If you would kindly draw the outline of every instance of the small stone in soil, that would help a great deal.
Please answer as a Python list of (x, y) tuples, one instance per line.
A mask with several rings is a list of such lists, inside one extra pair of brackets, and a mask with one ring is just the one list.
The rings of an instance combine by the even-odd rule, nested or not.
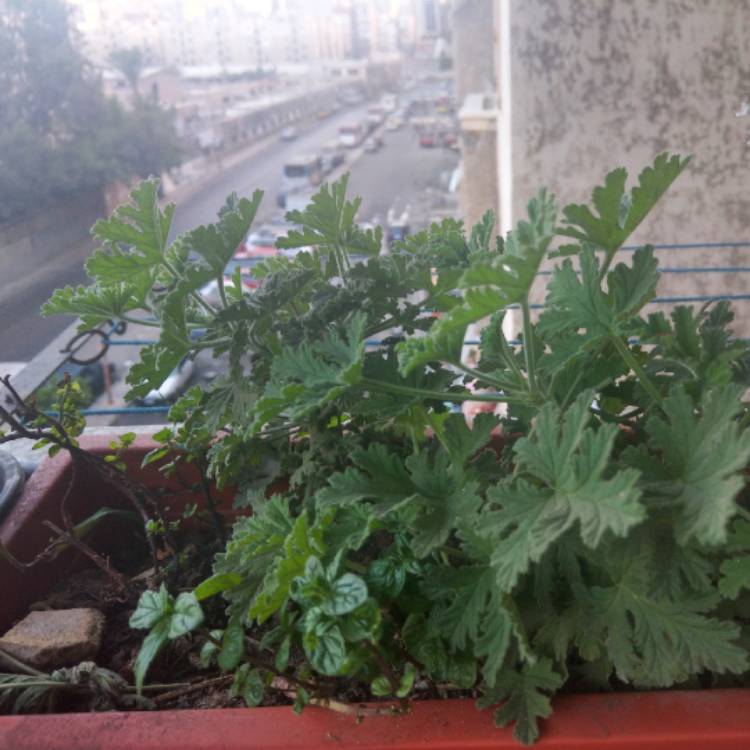
[[(99, 610), (88, 608), (75, 608), (62, 610), (33, 611), (0, 638), (0, 649), (30, 666), (40, 669), (51, 669), (74, 665), (81, 661), (93, 659), (99, 649), (105, 622), (104, 616)], [(0, 662), (4, 662), (1, 653)]]

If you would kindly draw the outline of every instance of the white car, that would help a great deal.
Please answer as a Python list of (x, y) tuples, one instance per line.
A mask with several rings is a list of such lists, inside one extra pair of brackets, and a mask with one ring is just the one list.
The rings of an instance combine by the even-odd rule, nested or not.
[(185, 356), (157, 389), (153, 389), (141, 400), (141, 404), (145, 406), (154, 406), (173, 402), (181, 394), (185, 391), (194, 371), (194, 361), (190, 358)]

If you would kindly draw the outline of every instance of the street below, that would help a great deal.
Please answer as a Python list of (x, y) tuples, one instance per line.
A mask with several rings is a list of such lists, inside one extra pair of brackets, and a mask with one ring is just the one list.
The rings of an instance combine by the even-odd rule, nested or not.
[[(375, 153), (365, 153), (354, 163), (347, 163), (346, 168), (350, 173), (349, 195), (360, 195), (363, 200), (359, 215), (359, 221), (385, 221), (388, 210), (394, 205), (399, 211), (411, 204), (416, 227), (427, 223), (431, 195), (445, 192), (450, 174), (457, 164), (457, 155), (449, 150), (420, 148), (416, 133), (405, 124), (400, 130), (383, 132), (384, 145)], [(248, 195), (258, 188), (264, 190), (265, 196), (256, 224), (284, 215), (276, 203), (284, 162), (293, 156), (315, 153), (326, 143), (335, 140), (340, 126), (363, 119), (366, 107), (343, 110), (324, 120), (313, 120), (298, 126), (299, 135), (294, 141), (272, 141), (261, 151), (219, 173), (177, 205), (169, 239), (198, 225), (213, 221), (229, 194)], [(0, 279), (0, 361), (28, 361), (73, 320), (67, 317), (42, 318), (39, 313), (40, 307), (57, 287), (86, 283), (83, 264), (93, 247), (88, 245), (76, 249), (50, 263), (41, 264), (30, 277)]]

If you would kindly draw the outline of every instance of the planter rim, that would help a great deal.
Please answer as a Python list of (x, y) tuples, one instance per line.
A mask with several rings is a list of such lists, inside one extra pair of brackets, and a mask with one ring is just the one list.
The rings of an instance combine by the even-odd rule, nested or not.
[[(406, 715), (367, 717), (361, 721), (320, 708), (308, 708), (298, 717), (290, 707), (114, 712), (79, 714), (0, 716), (0, 750), (183, 750), (321, 750), (340, 747), (367, 750), (517, 750), (521, 747), (512, 736), (512, 728), (495, 729), (491, 711), (477, 711), (473, 700), (417, 701)], [(542, 723), (542, 738), (536, 746), (543, 750), (744, 750), (750, 749), (750, 689), (719, 689), (707, 691), (666, 691), (565, 695), (555, 698), (552, 718)], [(25, 530), (47, 512), (66, 485), (65, 474), (70, 469), (66, 454), (44, 459), (26, 485), (14, 511), (0, 526), (0, 539), (21, 541)], [(14, 582), (19, 599), (24, 595), (15, 571), (0, 561), (0, 588), (13, 593)], [(128, 452), (137, 474), (140, 456), (156, 445), (149, 437), (140, 435)], [(112, 436), (90, 436), (81, 441), (83, 447), (98, 453), (106, 452)]]
[[(495, 729), (490, 711), (478, 711), (471, 700), (433, 700), (414, 703), (409, 715), (367, 717), (361, 720), (318, 708), (307, 708), (297, 717), (290, 707), (185, 710), (176, 711), (20, 716), (0, 717), (0, 750), (104, 750), (208, 750), (329, 750), (333, 748), (356, 748), (360, 750), (519, 750), (522, 746), (513, 739), (511, 728)], [(568, 695), (556, 699), (553, 717), (544, 724), (542, 738), (535, 747), (544, 750), (746, 750), (750, 745), (750, 690), (738, 689), (714, 691), (665, 691), (645, 693)]]

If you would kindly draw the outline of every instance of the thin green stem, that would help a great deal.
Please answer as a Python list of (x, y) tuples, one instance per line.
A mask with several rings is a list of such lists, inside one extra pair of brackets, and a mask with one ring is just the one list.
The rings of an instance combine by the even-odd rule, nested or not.
[(160, 322), (144, 320), (129, 316), (125, 314), (119, 314), (119, 319), (125, 322), (133, 324), (156, 328), (160, 328), (161, 326)]
[(509, 403), (523, 403), (519, 399), (504, 395), (481, 393), (456, 393), (445, 391), (434, 391), (389, 383), (369, 378), (363, 378), (360, 383), (365, 387), (397, 395), (412, 396), (424, 399), (432, 399), (459, 403), (466, 401)]
[(528, 300), (526, 299), (521, 304), (523, 319), (523, 347), (529, 387), (529, 390), (532, 395), (537, 395), (537, 387), (535, 369), (535, 356), (533, 340), (533, 333)]
[(450, 366), (462, 372), (473, 379), (483, 382), (501, 389), (505, 386), (505, 384), (485, 373), (465, 366), (461, 363), (449, 362)]
[(226, 295), (224, 280), (223, 273), (217, 279), (219, 295), (222, 303), (222, 307), (225, 308), (228, 306), (228, 301)]
[(520, 381), (527, 381), (516, 359), (515, 353), (509, 344), (502, 328), (502, 323), (500, 323), (500, 341), (504, 356), (509, 366)]
[(660, 393), (652, 381), (635, 358), (625, 342), (623, 341), (621, 337), (612, 335), (610, 338), (614, 344), (622, 358), (628, 366), (635, 374), (644, 389), (651, 397), (654, 402), (663, 410), (663, 401)]
[[(189, 295), (207, 312), (211, 315), (215, 315), (216, 310), (194, 290), (192, 290)], [(163, 256), (162, 261), (162, 265), (166, 268), (176, 281), (179, 281), (182, 277), (176, 269)]]
[(750, 423), (750, 406), (745, 405), (745, 409), (746, 409), (744, 414), (741, 418), (738, 423), (740, 430), (746, 429)]

